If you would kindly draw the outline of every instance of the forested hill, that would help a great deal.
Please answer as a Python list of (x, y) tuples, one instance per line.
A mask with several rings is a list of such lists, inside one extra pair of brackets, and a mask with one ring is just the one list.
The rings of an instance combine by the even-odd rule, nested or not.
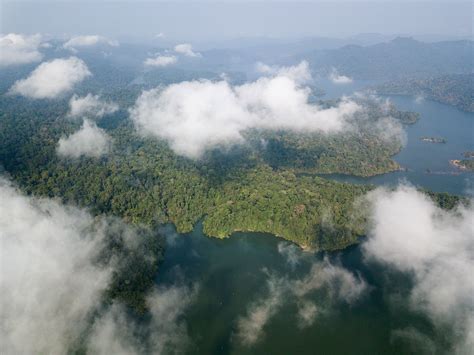
[(421, 77), (446, 74), (452, 74), (471, 73), (473, 68), (472, 58), (473, 42), (466, 40), (429, 43), (422, 42), (409, 38), (397, 38), (389, 42), (367, 46), (349, 45), (338, 49), (323, 51), (315, 51), (307, 53), (302, 53), (299, 57), (308, 59), (314, 71), (325, 74), (335, 68), (340, 72), (355, 79), (378, 80), (389, 80), (410, 77)]
[[(354, 203), (373, 187), (339, 183), (318, 177), (297, 174), (296, 170), (319, 172), (358, 172), (363, 175), (389, 171), (395, 168), (390, 156), (399, 149), (398, 144), (391, 146), (366, 134), (328, 138), (321, 136), (298, 136), (267, 132), (252, 138), (256, 142), (266, 139), (268, 149), (254, 150), (252, 144), (223, 152), (215, 150), (198, 162), (175, 155), (164, 141), (142, 137), (134, 130), (123, 111), (98, 120), (98, 125), (113, 138), (113, 146), (108, 155), (99, 158), (83, 157), (72, 159), (62, 159), (56, 155), (57, 141), (65, 134), (74, 132), (81, 123), (63, 117), (67, 111), (67, 101), (36, 101), (5, 96), (1, 98), (0, 122), (0, 163), (24, 191), (37, 195), (60, 198), (64, 202), (85, 207), (95, 214), (110, 214), (121, 217), (127, 222), (155, 226), (168, 222), (174, 223), (179, 232), (189, 232), (199, 220), (203, 220), (204, 232), (210, 236), (225, 237), (236, 231), (268, 232), (292, 241), (302, 246), (322, 250), (340, 249), (357, 242), (359, 236), (364, 234), (365, 219)], [(123, 92), (114, 97), (115, 101), (128, 95)], [(121, 105), (129, 100), (122, 99)]]
[(474, 112), (474, 74), (460, 74), (446, 75), (427, 78), (399, 80), (385, 83), (375, 87), (376, 91), (381, 94), (406, 95), (417, 96), (421, 98), (425, 98), (453, 106), (461, 110), (469, 112)]

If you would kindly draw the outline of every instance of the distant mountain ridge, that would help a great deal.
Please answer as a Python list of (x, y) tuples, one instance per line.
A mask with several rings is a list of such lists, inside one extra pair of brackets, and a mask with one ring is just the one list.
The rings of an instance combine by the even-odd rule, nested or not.
[(422, 42), (406, 37), (399, 37), (391, 41), (368, 46), (348, 45), (338, 49), (321, 51), (313, 51), (299, 54), (295, 60), (307, 59), (310, 63), (313, 71), (322, 74), (326, 74), (335, 68), (342, 74), (358, 79), (375, 80), (391, 80), (412, 77), (423, 77), (447, 74), (465, 74), (473, 72), (473, 41), (468, 40), (448, 41), (429, 43)]

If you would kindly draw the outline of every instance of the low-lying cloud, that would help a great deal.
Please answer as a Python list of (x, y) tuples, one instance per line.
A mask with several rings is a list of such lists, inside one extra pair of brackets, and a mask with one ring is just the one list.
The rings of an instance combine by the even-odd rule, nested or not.
[(290, 78), (300, 84), (304, 84), (312, 79), (311, 73), (309, 67), (309, 63), (306, 61), (302, 61), (297, 65), (288, 67), (272, 65), (272, 66), (259, 62), (256, 65), (256, 69), (259, 73), (271, 76), (282, 76)]
[(101, 254), (105, 247), (110, 253), (109, 236), (123, 240), (123, 247), (131, 253), (139, 247), (143, 236), (135, 229), (114, 218), (93, 217), (85, 211), (74, 207), (63, 205), (54, 200), (28, 197), (17, 191), (8, 180), (0, 176), (0, 259), (1, 263), (0, 282), (0, 341), (4, 354), (64, 354), (80, 347), (88, 353), (101, 354), (124, 354), (173, 353), (182, 351), (188, 342), (187, 327), (182, 317), (196, 295), (197, 288), (188, 286), (154, 287), (149, 292), (145, 302), (150, 310), (144, 322), (131, 317), (124, 305), (116, 301), (109, 307), (104, 307), (103, 296), (123, 260), (114, 257), (104, 264)]
[(12, 33), (4, 35), (0, 35), (0, 67), (7, 66), (25, 64), (40, 61), (43, 56), (39, 50), (42, 44), (41, 36), (38, 34), (30, 36)]
[(0, 214), (1, 262), (0, 285), (1, 291), (0, 304), (1, 320), (0, 336), (3, 352), (10, 354), (54, 353), (53, 354), (67, 353), (69, 342), (83, 330), (85, 321), (99, 301), (100, 295), (107, 285), (111, 274), (110, 269), (97, 267), (92, 263), (101, 237), (101, 232), (93, 228), (89, 229), (93, 224), (93, 219), (85, 212), (60, 205), (54, 201), (31, 199), (19, 194), (5, 179), (0, 178)]
[(93, 95), (90, 93), (83, 97), (80, 97), (76, 95), (73, 95), (69, 102), (70, 109), (68, 115), (70, 117), (82, 117), (99, 118), (112, 113), (116, 112), (120, 107), (115, 103), (102, 100), (99, 95)]
[(62, 157), (74, 158), (78, 158), (82, 156), (94, 157), (97, 158), (108, 153), (111, 145), (111, 138), (104, 130), (100, 128), (93, 122), (89, 120), (84, 120), (82, 127), (76, 132), (66, 137), (60, 138), (57, 148), (57, 154)]
[(277, 248), (278, 248), (278, 252), (284, 257), (287, 264), (293, 269), (298, 265), (299, 265), (303, 257), (300, 248), (294, 244), (293, 244), (286, 242), (279, 242)]
[(353, 82), (353, 79), (347, 76), (339, 74), (337, 70), (333, 68), (333, 69), (329, 75), (329, 78), (333, 83), (338, 84), (349, 84)]
[[(144, 324), (140, 324), (126, 317), (126, 310), (122, 307), (115, 305), (95, 323), (88, 344), (88, 348), (91, 353), (100, 355), (115, 354), (127, 355), (142, 354), (165, 354), (180, 353), (188, 346), (190, 341), (187, 332), (187, 326), (182, 317), (194, 300), (197, 292), (197, 287), (176, 286), (168, 287), (155, 287), (147, 298), (150, 320)], [(135, 336), (140, 333), (140, 337)]]
[(71, 38), (66, 42), (64, 43), (63, 47), (76, 53), (78, 48), (89, 47), (101, 44), (103, 44), (115, 47), (119, 45), (118, 41), (109, 39), (105, 37), (97, 35), (83, 35), (79, 36), (75, 36)]
[(448, 325), (453, 330), (456, 346), (454, 350), (460, 353), (469, 353), (474, 346), (474, 310), (473, 303), (474, 285), (472, 274), (474, 267), (474, 212), (473, 207), (460, 206), (452, 211), (446, 211), (439, 208), (426, 196), (412, 187), (403, 185), (394, 190), (379, 188), (369, 195), (372, 208), (371, 226), (368, 239), (363, 248), (367, 258), (389, 265), (395, 269), (413, 276), (414, 285), (409, 300), (411, 307), (428, 315), (436, 325), (441, 327)]
[(243, 344), (249, 346), (254, 344), (264, 336), (264, 327), (269, 321), (278, 311), (282, 304), (285, 291), (285, 285), (283, 280), (276, 278), (270, 278), (267, 282), (268, 294), (267, 296), (251, 304), (246, 315), (240, 318), (237, 323), (237, 337)]
[(73, 89), (74, 85), (82, 81), (86, 78), (92, 75), (87, 66), (82, 60), (76, 57), (72, 57), (65, 59), (56, 59), (40, 64), (27, 78), (16, 81), (10, 90), (10, 94), (19, 94), (29, 98), (40, 99), (50, 99), (55, 98)]
[[(302, 328), (312, 325), (320, 312), (326, 312), (339, 301), (350, 305), (357, 301), (367, 290), (367, 284), (357, 275), (353, 274), (341, 266), (331, 263), (326, 257), (324, 260), (314, 262), (309, 272), (301, 278), (293, 279), (286, 276), (281, 276), (268, 272), (267, 289), (266, 295), (252, 303), (248, 308), (246, 314), (238, 319), (236, 337), (244, 346), (252, 346), (263, 338), (265, 334), (265, 327), (284, 305), (290, 302), (296, 303), (298, 310), (296, 316), (297, 325)], [(315, 292), (319, 292), (317, 297), (312, 297)]]
[(171, 85), (165, 88), (157, 88), (143, 92), (130, 112), (131, 118), (139, 132), (144, 135), (150, 135), (166, 140), (176, 153), (194, 159), (200, 158), (206, 150), (218, 146), (226, 146), (244, 141), (243, 133), (250, 129), (288, 130), (299, 132), (318, 132), (327, 133), (340, 132), (348, 126), (348, 120), (362, 107), (348, 99), (344, 99), (335, 107), (325, 108), (309, 103), (310, 89), (301, 85), (310, 75), (305, 63), (295, 67), (280, 68), (275, 75), (260, 78), (256, 81), (237, 86), (232, 85), (225, 81), (211, 81), (207, 80), (183, 82)]
[(147, 58), (144, 63), (144, 64), (148, 66), (159, 67), (165, 67), (176, 63), (178, 59), (177, 58), (176, 56), (172, 55), (159, 55), (153, 58)]
[(201, 54), (197, 52), (194, 52), (191, 44), (185, 43), (183, 44), (179, 44), (174, 47), (174, 51), (177, 53), (190, 57), (201, 57)]

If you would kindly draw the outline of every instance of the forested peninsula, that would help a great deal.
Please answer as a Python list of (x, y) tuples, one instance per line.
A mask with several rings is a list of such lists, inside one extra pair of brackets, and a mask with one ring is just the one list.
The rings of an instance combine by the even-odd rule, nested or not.
[[(55, 198), (87, 208), (97, 215), (116, 215), (129, 223), (153, 227), (172, 222), (179, 232), (189, 232), (198, 221), (202, 220), (205, 234), (215, 237), (226, 237), (237, 231), (268, 232), (286, 239), (306, 248), (317, 250), (331, 250), (340, 249), (357, 242), (364, 233), (365, 217), (356, 206), (356, 202), (371, 190), (372, 186), (345, 184), (314, 176), (315, 173), (338, 173), (368, 176), (395, 170), (400, 167), (391, 158), (401, 147), (400, 141), (383, 138), (372, 129), (375, 115), (368, 114), (365, 123), (356, 130), (333, 135), (256, 131), (248, 132), (247, 143), (223, 150), (219, 149), (211, 150), (198, 161), (176, 155), (163, 140), (141, 137), (127, 118), (129, 113), (124, 109), (98, 120), (98, 125), (113, 137), (113, 147), (108, 154), (99, 158), (85, 157), (64, 160), (55, 153), (60, 136), (74, 132), (80, 126), (79, 122), (66, 118), (68, 106), (65, 100), (51, 102), (25, 100), (15, 97), (5, 96), (0, 99), (0, 161), (3, 168), (27, 193)], [(112, 97), (123, 106), (131, 100), (122, 92)], [(435, 199), (455, 201), (457, 197), (434, 194)], [(407, 115), (397, 114), (402, 121)]]

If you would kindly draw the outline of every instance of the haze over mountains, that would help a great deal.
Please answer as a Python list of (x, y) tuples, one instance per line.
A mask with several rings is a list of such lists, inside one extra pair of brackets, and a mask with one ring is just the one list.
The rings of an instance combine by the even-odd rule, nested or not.
[[(292, 65), (303, 60), (307, 60), (314, 75), (326, 77), (335, 69), (341, 74), (357, 79), (368, 80), (383, 80), (400, 79), (406, 77), (420, 77), (447, 74), (470, 74), (473, 69), (472, 56), (473, 40), (464, 40), (433, 42), (422, 42), (409, 37), (397, 37), (385, 42), (386, 36), (373, 34), (356, 36), (348, 40), (324, 38), (311, 38), (294, 41), (269, 41), (264, 45), (253, 39), (240, 40), (238, 45), (233, 48), (233, 42), (229, 43), (229, 48), (216, 48), (196, 47), (201, 57), (195, 58), (184, 55), (178, 60), (170, 62), (167, 71), (183, 70), (202, 71), (205, 77), (215, 77), (224, 72), (238, 72), (247, 77), (257, 76), (255, 64), (259, 62), (282, 65)], [(140, 44), (124, 42), (117, 46), (99, 43), (93, 48), (83, 47), (77, 55), (86, 60), (94, 61), (93, 65), (108, 64), (140, 71), (144, 70), (144, 62), (151, 53), (165, 53), (170, 49), (162, 41), (157, 43)], [(61, 54), (71, 54), (56, 40), (49, 40), (50, 48), (43, 48), (44, 59), (52, 59)], [(25, 72), (34, 67), (32, 64), (16, 68)], [(0, 68), (2, 76), (8, 72)], [(189, 79), (194, 76), (184, 75), (184, 79)], [(154, 71), (149, 66), (147, 72)]]
[(276, 0), (160, 1), (0, 0), (0, 295), (0, 353), (161, 355), (172, 354), (419, 354), (470, 354), (474, 348), (474, 317), (472, 271), (474, 267), (474, 95), (472, 3), (443, 0), (311, 0), (293, 3)]

